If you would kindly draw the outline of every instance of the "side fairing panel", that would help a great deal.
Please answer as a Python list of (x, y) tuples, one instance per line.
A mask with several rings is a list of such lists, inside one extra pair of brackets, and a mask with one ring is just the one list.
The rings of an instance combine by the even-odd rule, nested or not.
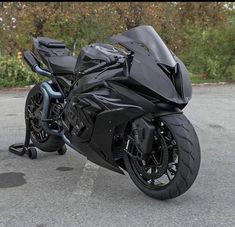
[[(146, 56), (143, 54), (136, 53), (133, 60), (130, 72), (130, 77), (134, 80), (156, 93), (165, 99), (175, 103), (181, 104), (185, 102), (177, 91), (175, 87), (171, 81), (167, 76), (157, 64), (151, 56)], [(143, 61), (143, 58), (148, 58), (148, 60)]]
[(188, 103), (190, 100), (192, 96), (192, 86), (191, 81), (189, 77), (189, 73), (182, 61), (176, 56), (174, 56), (178, 64), (178, 73), (176, 79), (176, 86), (180, 87), (182, 92), (181, 96), (185, 103)]
[[(114, 157), (112, 149), (113, 140), (117, 127), (120, 133), (124, 133), (126, 126), (129, 122), (146, 114), (147, 113), (155, 111), (155, 105), (151, 102), (133, 91), (114, 81), (109, 81), (105, 83), (101, 83), (95, 87), (81, 93), (79, 86), (71, 95), (72, 98), (70, 102), (77, 110), (76, 98), (84, 101), (89, 105), (82, 110), (91, 110), (90, 105), (95, 106), (94, 103), (100, 108), (95, 114), (90, 113), (94, 122), (91, 135), (89, 139), (84, 140), (84, 137), (81, 133), (79, 136), (70, 134), (69, 140), (82, 151), (83, 154), (90, 160), (106, 168), (116, 171), (120, 173), (120, 171)], [(72, 127), (76, 126), (76, 120)], [(89, 117), (88, 111), (85, 116)], [(78, 105), (82, 102), (78, 101)], [(86, 125), (86, 121), (82, 122)]]
[[(122, 108), (118, 108), (116, 109), (108, 110), (104, 111), (98, 115), (96, 121), (92, 137), (90, 142), (90, 146), (94, 148), (102, 154), (104, 160), (117, 167), (117, 165), (115, 161), (113, 156), (112, 149), (113, 138), (115, 134), (115, 128), (119, 126), (123, 127), (123, 132), (125, 129), (127, 124), (131, 119), (136, 118), (141, 115), (142, 115), (143, 112), (135, 108), (127, 108), (129, 109)], [(88, 159), (92, 159), (94, 157), (88, 156)]]

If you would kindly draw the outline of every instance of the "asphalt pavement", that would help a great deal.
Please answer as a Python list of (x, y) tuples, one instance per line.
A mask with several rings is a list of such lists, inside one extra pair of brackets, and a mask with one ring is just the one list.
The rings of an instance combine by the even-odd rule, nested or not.
[(184, 110), (185, 114), (193, 124), (199, 137), (201, 148), (201, 166), (198, 177), (191, 188), (185, 194), (172, 200), (162, 201), (155, 200), (143, 194), (131, 181), (128, 175), (120, 175), (91, 163), (75, 151), (70, 149), (63, 157), (53, 153), (38, 152), (38, 159), (32, 161), (26, 157), (20, 157), (8, 152), (8, 148), (10, 144), (23, 141), (25, 132), (24, 117), (24, 107), (27, 91), (0, 91), (0, 226), (7, 227), (19, 227), (24, 226), (28, 227), (71, 226), (117, 226), (186, 226), (221, 226), (235, 226), (235, 85), (220, 85), (218, 86), (193, 86), (193, 99)]

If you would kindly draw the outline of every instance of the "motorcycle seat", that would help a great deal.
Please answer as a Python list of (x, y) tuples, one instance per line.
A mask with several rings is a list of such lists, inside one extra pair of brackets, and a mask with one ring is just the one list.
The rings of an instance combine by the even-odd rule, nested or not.
[(74, 74), (74, 71), (77, 60), (77, 57), (69, 56), (53, 56), (48, 58), (49, 67), (50, 67), (54, 75), (55, 74)]
[(66, 46), (63, 42), (49, 38), (45, 37), (38, 37), (39, 44), (48, 48), (65, 48)]

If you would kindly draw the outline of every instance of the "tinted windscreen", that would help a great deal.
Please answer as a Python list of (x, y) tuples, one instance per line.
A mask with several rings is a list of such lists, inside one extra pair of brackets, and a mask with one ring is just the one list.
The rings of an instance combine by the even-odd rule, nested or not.
[(144, 26), (139, 26), (131, 29), (121, 34), (122, 35), (113, 36), (112, 39), (117, 41), (120, 43), (122, 43), (118, 41), (121, 37), (129, 38), (125, 40), (132, 40), (138, 43), (143, 44), (146, 46), (149, 51), (153, 56), (159, 63), (167, 65), (171, 67), (173, 67), (177, 64), (173, 57), (171, 53), (165, 44), (157, 33), (153, 28), (154, 27), (150, 26), (142, 25)]

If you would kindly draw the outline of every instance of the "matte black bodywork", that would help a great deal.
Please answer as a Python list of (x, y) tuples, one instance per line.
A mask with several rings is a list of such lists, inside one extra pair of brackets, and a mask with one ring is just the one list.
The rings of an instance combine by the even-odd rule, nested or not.
[[(43, 115), (46, 118), (48, 114), (50, 103), (56, 99), (55, 94), (61, 94), (58, 100), (63, 104), (64, 108), (61, 118), (61, 130), (55, 133), (61, 136), (66, 143), (85, 156), (91, 161), (111, 170), (121, 173), (123, 172), (119, 167), (125, 168), (118, 161), (122, 158), (123, 146), (118, 149), (116, 145), (119, 137), (123, 139), (123, 144), (125, 144), (125, 134), (128, 127), (135, 121), (142, 125), (141, 130), (146, 130), (149, 139), (143, 142), (142, 147), (145, 153), (150, 149), (152, 133), (151, 130), (151, 119), (164, 115), (175, 113), (179, 113), (187, 104), (191, 98), (192, 89), (187, 70), (183, 63), (171, 52), (168, 49), (156, 32), (149, 26), (139, 26), (120, 35), (112, 37), (113, 40), (126, 48), (127, 50), (120, 51), (109, 45), (101, 44), (95, 44), (83, 49), (77, 61), (70, 55), (64, 44), (55, 40), (49, 41), (42, 38), (34, 39), (35, 47), (39, 55), (48, 68), (51, 73), (50, 82), (44, 82), (41, 89), (47, 98)], [(90, 73), (84, 73), (88, 69), (97, 65), (102, 61), (106, 62), (106, 67)], [(115, 62), (120, 58), (124, 59), (123, 63), (115, 66)], [(48, 124), (44, 123), (45, 130), (49, 132), (50, 128)]]
[[(113, 36), (112, 39), (113, 41), (122, 45), (129, 50), (135, 52), (129, 76), (138, 83), (169, 101), (173, 102), (177, 104), (187, 104), (191, 98), (192, 92), (191, 82), (189, 78), (188, 72), (186, 68), (180, 59), (175, 56), (166, 46), (154, 29), (150, 26), (139, 26), (139, 27), (131, 29), (124, 33), (120, 35)], [(169, 74), (173, 74), (173, 79), (165, 75), (169, 72), (165, 72), (170, 70)]]

